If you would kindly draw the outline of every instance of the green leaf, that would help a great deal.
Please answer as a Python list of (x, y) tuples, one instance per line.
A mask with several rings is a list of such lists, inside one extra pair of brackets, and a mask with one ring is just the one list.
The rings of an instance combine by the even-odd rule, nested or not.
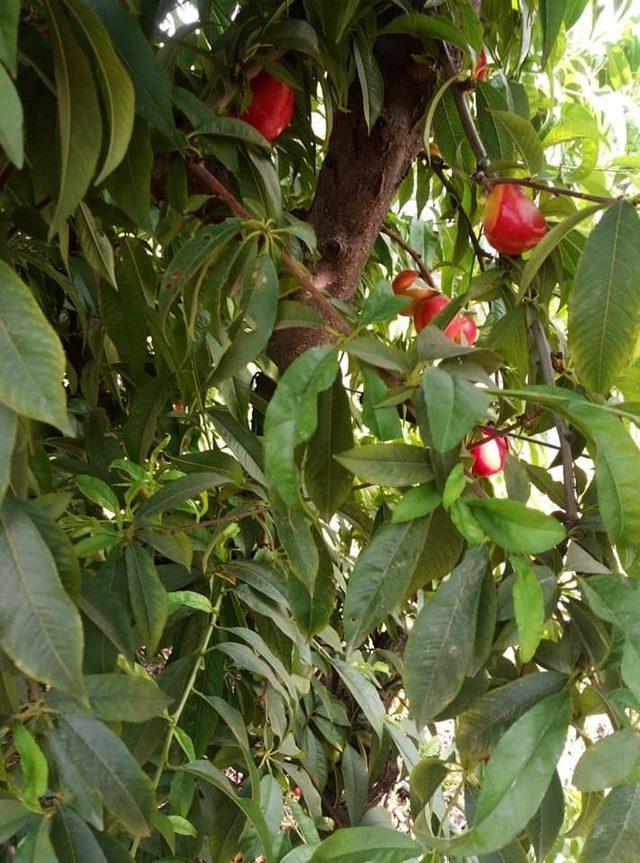
[(364, 481), (383, 486), (408, 486), (420, 482), (428, 482), (434, 477), (429, 463), (427, 451), (421, 447), (412, 445), (391, 443), (389, 444), (375, 444), (359, 446), (346, 451), (334, 457), (345, 467)]
[(386, 715), (386, 709), (374, 685), (353, 665), (335, 657), (331, 661), (343, 682), (359, 706), (372, 727), (378, 738), (382, 737)]
[(124, 156), (115, 170), (110, 173), (107, 183), (107, 189), (118, 207), (138, 225), (145, 230), (151, 230), (149, 190), (153, 165), (153, 153), (151, 145), (149, 131), (144, 121), (138, 118), (133, 129), (129, 145)]
[(404, 654), (405, 687), (413, 714), (420, 727), (433, 720), (457, 695), (463, 683), (473, 655), (476, 614), (482, 585), (488, 566), (488, 558), (485, 548), (480, 546), (469, 551), (447, 580), (441, 584), (433, 597), (427, 599), (411, 630)]
[(640, 784), (630, 784), (613, 789), (601, 804), (584, 846), (580, 863), (636, 863), (640, 844)]
[(274, 395), (269, 403), (265, 417), (264, 433), (265, 451), (265, 465), (271, 482), (285, 503), (292, 508), (300, 508), (300, 475), (294, 456), (296, 446), (310, 439), (317, 426), (317, 399), (319, 393), (331, 387), (338, 373), (338, 356), (332, 345), (323, 345), (310, 349), (296, 359), (288, 368), (281, 377)]
[(427, 844), (455, 855), (485, 854), (497, 850), (512, 841), (536, 813), (545, 795), (565, 743), (571, 714), (570, 702), (567, 692), (562, 692), (545, 699), (526, 713), (507, 730), (498, 743), (486, 768), (477, 806), (475, 823), (467, 833), (448, 841), (424, 837)]
[(145, 501), (136, 509), (135, 518), (138, 523), (147, 521), (159, 514), (166, 511), (187, 500), (196, 498), (204, 492), (222, 485), (230, 485), (230, 479), (228, 473), (208, 471), (206, 472), (194, 472), (170, 481)]
[(0, 307), (0, 402), (17, 413), (54, 425), (67, 434), (70, 430), (66, 412), (66, 402), (62, 381), (65, 370), (65, 359), (61, 343), (27, 287), (4, 262), (0, 260), (0, 289), (2, 296)]
[(77, 610), (62, 587), (53, 559), (40, 534), (16, 501), (6, 499), (0, 510), (0, 570), (2, 574), (2, 598), (0, 602), (0, 644), (20, 670), (27, 675), (80, 698), (85, 697), (81, 670), (83, 645), (81, 620)]
[(58, 768), (64, 781), (74, 794), (83, 794), (86, 787), (98, 792), (106, 808), (133, 836), (142, 837), (149, 834), (149, 821), (155, 806), (153, 786), (120, 738), (100, 721), (89, 716), (65, 713), (57, 717), (55, 728), (49, 739)]
[(409, 370), (410, 364), (406, 351), (402, 351), (398, 348), (387, 344), (372, 334), (367, 334), (349, 339), (344, 345), (344, 349), (348, 354), (356, 357), (371, 365), (404, 375)]
[(542, 28), (543, 38), (543, 65), (546, 65), (557, 40), (562, 25), (565, 12), (566, 0), (540, 0), (540, 20)]
[(440, 452), (448, 452), (465, 438), (477, 422), (485, 417), (490, 401), (486, 394), (464, 378), (454, 377), (437, 367), (430, 367), (424, 372), (422, 384), (432, 444)]
[(427, 523), (424, 518), (401, 524), (385, 524), (380, 527), (358, 557), (348, 581), (344, 607), (344, 631), (346, 640), (351, 648), (358, 647), (372, 630), (397, 608), (407, 593), (413, 573), (419, 560), (426, 538)]
[(52, 41), (60, 136), (60, 183), (55, 212), (49, 228), (49, 240), (62, 229), (67, 218), (74, 212), (86, 193), (94, 174), (100, 152), (102, 133), (102, 124), (97, 94), (89, 62), (74, 36), (60, 4), (48, 0), (44, 0), (51, 25), (50, 37)]
[(581, 791), (598, 791), (630, 783), (639, 778), (640, 768), (640, 735), (629, 727), (608, 735), (598, 741), (587, 749), (578, 762), (573, 773), (572, 784)]
[[(91, 863), (109, 863), (98, 842), (88, 825), (74, 810), (66, 806), (60, 806), (56, 808), (51, 827), (51, 841), (57, 856), (58, 861), (71, 861), (79, 863), (83, 860), (91, 861)], [(113, 858), (112, 863), (125, 863), (124, 859), (120, 860)]]
[(228, 411), (220, 408), (213, 408), (209, 412), (216, 431), (223, 440), (231, 452), (249, 475), (258, 482), (264, 485), (266, 481), (263, 470), (263, 456), (262, 441), (234, 418)]
[(355, 826), (360, 822), (365, 810), (368, 792), (368, 773), (366, 761), (360, 753), (350, 745), (346, 745), (343, 754), (341, 764), (345, 793), (346, 802), (350, 823)]
[(356, 37), (353, 42), (353, 53), (362, 95), (363, 111), (369, 132), (378, 118), (382, 105), (384, 94), (384, 82), (379, 67), (373, 54), (371, 45), (363, 38)]
[[(2, 112), (0, 112), (0, 147), (3, 148), (10, 161), (20, 170), (23, 166), (24, 160), (23, 121), (23, 113), (20, 98), (16, 89), (4, 68), (0, 63), (0, 104), (2, 104)], [(0, 36), (0, 49), (1, 47), (1, 34)]]
[(592, 216), (602, 208), (602, 204), (595, 204), (576, 211), (549, 230), (534, 248), (525, 264), (520, 281), (519, 293), (522, 297), (549, 256), (563, 240), (579, 223)]
[(414, 861), (423, 855), (423, 847), (410, 837), (395, 830), (384, 827), (366, 826), (340, 829), (323, 841), (316, 849), (310, 859), (310, 863), (374, 863), (405, 863), (405, 861)]
[(20, 757), (20, 767), (24, 780), (20, 793), (26, 804), (35, 811), (41, 811), (39, 800), (45, 793), (47, 789), (49, 772), (46, 757), (34, 738), (29, 732), (25, 726), (20, 723), (14, 723), (12, 727), (12, 735), (17, 752)]
[(32, 818), (32, 814), (20, 801), (9, 798), (0, 799), (0, 842), (5, 842), (11, 838), (18, 830), (20, 830), (26, 821)]
[(402, 430), (399, 415), (395, 406), (385, 407), (378, 407), (379, 403), (384, 401), (390, 392), (379, 375), (363, 363), (361, 369), (364, 385), (364, 394), (362, 404), (362, 413), (364, 422), (375, 436), (381, 441), (394, 440), (402, 437)]
[(26, 834), (20, 842), (14, 859), (16, 863), (51, 863), (57, 863), (57, 858), (51, 843), (49, 834), (51, 823), (47, 817), (33, 821)]
[(475, 86), (478, 130), (489, 157), (493, 161), (500, 160), (513, 161), (515, 152), (513, 140), (492, 114), (492, 110), (505, 110), (508, 106), (504, 91), (498, 88), (491, 82), (476, 81)]
[(336, 380), (331, 388), (320, 393), (318, 400), (318, 425), (308, 444), (304, 466), (304, 480), (309, 496), (318, 508), (323, 518), (328, 519), (348, 497), (353, 484), (352, 475), (333, 457), (338, 453), (353, 446), (352, 420), (348, 398), (342, 380)]
[(433, 118), (433, 129), (435, 140), (445, 160), (451, 165), (471, 170), (473, 163), (473, 158), (471, 149), (450, 88), (449, 87), (442, 95), (436, 106)]
[(80, 474), (74, 477), (74, 482), (82, 494), (98, 506), (114, 513), (119, 513), (120, 507), (117, 497), (111, 488), (102, 480), (96, 477)]
[(392, 516), (392, 523), (397, 524), (430, 515), (442, 502), (442, 496), (435, 483), (431, 482), (417, 486), (408, 490), (394, 508)]
[(514, 722), (537, 703), (562, 689), (566, 683), (566, 676), (556, 672), (536, 672), (510, 682), (491, 691), (482, 697), (458, 719), (457, 745), (464, 761), (473, 762), (487, 758), (503, 732)]
[(516, 149), (520, 153), (525, 164), (533, 175), (542, 172), (546, 164), (543, 145), (535, 129), (529, 120), (507, 111), (493, 110), (491, 113), (510, 136)]
[(216, 767), (208, 761), (203, 760), (191, 763), (182, 767), (185, 772), (213, 785), (229, 798), (245, 815), (254, 827), (259, 837), (267, 859), (273, 859), (271, 834), (261, 809), (260, 804), (253, 800), (237, 795), (226, 776)]
[(12, 455), (18, 427), (17, 416), (14, 412), (4, 405), (0, 403), (0, 504), (1, 504), (10, 482), (11, 476)]
[(411, 772), (410, 777), (410, 797), (412, 818), (416, 819), (421, 811), (431, 799), (437, 788), (448, 775), (448, 771), (443, 761), (436, 757), (429, 756), (421, 759)]
[(96, 627), (101, 630), (131, 665), (132, 665), (135, 645), (127, 611), (117, 595), (102, 583), (99, 578), (84, 578), (82, 586), (82, 592), (78, 600), (78, 604), (83, 612)]
[(515, 501), (494, 498), (478, 499), (468, 498), (466, 502), (478, 522), (490, 538), (505, 550), (525, 554), (535, 554), (552, 548), (564, 540), (566, 533), (563, 525), (554, 518), (536, 510), (530, 509)]
[(315, 542), (318, 556), (318, 567), (313, 586), (310, 590), (299, 578), (288, 579), (288, 597), (292, 612), (298, 625), (304, 634), (309, 638), (322, 631), (329, 622), (334, 605), (336, 592), (336, 587), (334, 581), (332, 561), (323, 539), (314, 532), (313, 537)]
[(134, 89), (130, 79), (118, 58), (105, 27), (92, 9), (77, 0), (64, 0), (81, 28), (93, 54), (103, 103), (109, 123), (109, 136), (107, 149), (101, 169), (94, 183), (99, 184), (119, 165), (125, 154), (131, 137), (134, 121)]
[(117, 289), (115, 277), (113, 249), (106, 235), (99, 229), (89, 208), (84, 203), (80, 203), (74, 219), (76, 232), (82, 252), (86, 261), (96, 273), (106, 279), (113, 287)]
[(569, 340), (572, 357), (579, 380), (592, 392), (606, 394), (619, 374), (632, 360), (640, 323), (640, 298), (637, 287), (640, 277), (640, 262), (635, 252), (640, 242), (640, 220), (632, 203), (622, 201), (609, 208), (587, 240), (569, 296)]
[(562, 785), (556, 769), (553, 775), (547, 791), (537, 812), (527, 826), (527, 832), (533, 847), (537, 863), (543, 863), (552, 847), (562, 827), (564, 818), (565, 806), (564, 794)]
[(278, 277), (272, 261), (268, 256), (262, 255), (256, 260), (253, 276), (253, 286), (248, 304), (234, 324), (231, 342), (217, 363), (210, 380), (214, 384), (232, 377), (246, 367), (266, 346), (275, 324), (278, 305)]
[(451, 20), (440, 14), (436, 16), (414, 13), (406, 13), (395, 17), (382, 29), (380, 33), (406, 33), (422, 40), (434, 39), (451, 43), (466, 51), (467, 47), (464, 39)]
[(529, 662), (535, 653), (542, 637), (544, 628), (545, 616), (544, 596), (542, 588), (535, 574), (531, 564), (526, 558), (511, 558), (517, 574), (513, 587), (513, 598), (516, 622), (517, 623), (520, 643), (520, 658), (522, 662)]
[(283, 511), (275, 507), (272, 512), (279, 540), (289, 559), (293, 573), (304, 584), (308, 590), (312, 591), (316, 576), (319, 562), (315, 539), (309, 522), (303, 513), (298, 510), (289, 510)]
[(125, 555), (129, 595), (138, 631), (149, 656), (154, 655), (166, 624), (167, 614), (167, 594), (154, 565), (152, 555), (141, 546), (136, 544), (127, 547)]
[(184, 591), (172, 591), (167, 596), (167, 606), (168, 616), (170, 616), (179, 610), (184, 608), (188, 608), (210, 614), (213, 612), (213, 607), (209, 599), (202, 594), (195, 591), (186, 590)]
[(121, 721), (137, 723), (146, 721), (160, 715), (172, 700), (149, 678), (138, 675), (131, 675), (114, 673), (108, 674), (86, 675), (84, 679), (92, 710), (98, 718), (110, 722)]
[(143, 33), (136, 19), (118, 5), (108, 0), (86, 0), (101, 18), (109, 33), (125, 69), (135, 87), (136, 113), (140, 114), (149, 124), (151, 128), (156, 129), (171, 141), (180, 146), (184, 143), (182, 135), (176, 130), (172, 115), (170, 86), (165, 72), (158, 60), (149, 41)]
[(20, 0), (5, 0), (0, 7), (0, 63), (4, 64), (12, 76), (15, 76), (17, 67), (17, 41), (18, 27), (20, 15)]

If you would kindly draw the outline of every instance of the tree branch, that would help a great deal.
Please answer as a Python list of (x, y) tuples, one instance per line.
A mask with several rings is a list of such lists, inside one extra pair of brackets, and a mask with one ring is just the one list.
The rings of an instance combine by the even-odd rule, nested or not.
[(414, 260), (418, 268), (420, 275), (424, 282), (437, 291), (438, 288), (433, 276), (426, 266), (425, 262), (418, 252), (414, 250), (408, 242), (404, 240), (400, 234), (384, 225), (380, 228), (380, 232), (388, 236), (394, 242), (406, 251)]
[(517, 185), (547, 192), (554, 195), (563, 196), (568, 196), (583, 200), (610, 205), (624, 199), (622, 197), (600, 196), (546, 184), (544, 181), (539, 181), (529, 178), (520, 179), (514, 178), (496, 178), (483, 176), (481, 181), (484, 186), (490, 189), (497, 185)]
[[(571, 447), (571, 433), (563, 418), (553, 413), (555, 427), (557, 431), (560, 447), (560, 455), (563, 470), (566, 526), (571, 527), (577, 522), (579, 515), (576, 491), (573, 458)], [(555, 375), (551, 359), (551, 349), (537, 310), (532, 308), (529, 327), (535, 342), (540, 361), (541, 371), (545, 383), (551, 386), (555, 386)]]
[[(344, 335), (351, 335), (352, 329), (338, 311), (316, 286), (305, 268), (285, 251), (281, 250), (281, 260), (286, 269), (296, 278), (300, 285), (299, 295), (301, 299), (310, 300), (318, 311), (323, 315), (326, 324), (332, 329)], [(187, 164), (190, 171), (196, 177), (224, 202), (235, 215), (243, 219), (252, 219), (252, 214), (235, 197), (206, 167), (198, 155), (193, 155), (188, 159)]]
[[(477, 129), (469, 107), (466, 91), (454, 82), (452, 86), (452, 92), (455, 104), (466, 135), (477, 162), (479, 169), (484, 170), (488, 167), (488, 155), (486, 149)], [(448, 46), (442, 42), (441, 65), (443, 70), (448, 78), (455, 78), (459, 75), (456, 70)]]

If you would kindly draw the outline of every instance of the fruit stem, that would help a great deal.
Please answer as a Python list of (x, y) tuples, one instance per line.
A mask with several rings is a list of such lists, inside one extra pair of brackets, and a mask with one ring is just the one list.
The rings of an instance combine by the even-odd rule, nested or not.
[(438, 287), (431, 273), (426, 266), (424, 259), (420, 256), (418, 252), (413, 249), (409, 243), (404, 240), (400, 234), (383, 224), (380, 230), (383, 234), (387, 235), (390, 239), (406, 251), (414, 260), (419, 270), (421, 279), (433, 289), (437, 291)]
[[(563, 482), (565, 506), (565, 527), (572, 527), (578, 520), (579, 516), (577, 499), (573, 457), (571, 446), (571, 433), (563, 418), (554, 413), (553, 417), (558, 436), (560, 447), (560, 455), (563, 471)], [(555, 386), (555, 374), (552, 363), (550, 346), (537, 309), (530, 308), (529, 328), (535, 342), (540, 362), (541, 371), (545, 383), (551, 386)]]

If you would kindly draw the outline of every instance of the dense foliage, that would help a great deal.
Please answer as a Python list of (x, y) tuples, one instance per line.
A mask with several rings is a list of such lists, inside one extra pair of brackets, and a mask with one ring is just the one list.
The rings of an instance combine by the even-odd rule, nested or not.
[[(640, 319), (637, 84), (640, 44), (629, 3), (580, 0), (443, 0), (196, 0), (0, 0), (0, 844), (0, 860), (26, 863), (265, 860), (271, 863), (545, 860), (634, 863), (640, 859), (640, 453), (635, 441), (640, 410), (640, 366), (634, 359)], [(410, 267), (420, 276), (423, 303), (437, 291), (452, 299), (414, 325), (409, 310), (416, 299), (391, 290), (395, 275)], [(263, 90), (283, 97), (282, 122), (262, 127), (254, 101)], [(527, 211), (522, 237), (506, 210), (482, 216), (488, 196)], [(564, 744), (581, 738), (587, 747), (571, 778), (561, 766)], [(603, 714), (609, 734), (595, 742), (589, 718)], [(382, 804), (396, 789), (402, 818)]]

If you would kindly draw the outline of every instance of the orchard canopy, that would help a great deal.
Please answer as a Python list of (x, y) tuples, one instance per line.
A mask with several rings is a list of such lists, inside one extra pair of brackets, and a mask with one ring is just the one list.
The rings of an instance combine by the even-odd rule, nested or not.
[(464, 863), (638, 863), (640, 859), (640, 294), (640, 4), (623, 0), (0, 0), (0, 863)]

